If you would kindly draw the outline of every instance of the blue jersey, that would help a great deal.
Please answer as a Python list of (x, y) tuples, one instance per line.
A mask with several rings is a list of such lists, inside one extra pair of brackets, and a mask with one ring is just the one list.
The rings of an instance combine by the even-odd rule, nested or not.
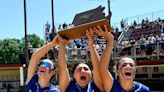
[(80, 88), (80, 87), (75, 81), (71, 81), (65, 92), (101, 92), (98, 88), (94, 83), (93, 81), (90, 81), (87, 87), (85, 88)]
[(51, 84), (50, 87), (41, 88), (39, 84), (38, 83), (38, 76), (36, 73), (25, 87), (25, 92), (30, 92), (28, 91), (33, 92), (61, 92), (59, 90), (55, 85)]
[[(150, 92), (149, 88), (146, 86), (138, 82), (134, 82), (134, 86), (133, 87), (129, 92)], [(119, 81), (118, 80), (114, 80), (114, 82), (113, 86), (111, 90), (111, 92), (126, 92), (121, 86)]]

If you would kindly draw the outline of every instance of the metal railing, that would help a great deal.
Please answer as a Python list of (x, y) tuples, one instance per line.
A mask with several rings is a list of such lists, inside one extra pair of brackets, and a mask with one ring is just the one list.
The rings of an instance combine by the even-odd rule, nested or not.
[[(164, 49), (163, 49), (161, 44), (157, 43), (156, 44), (152, 44), (152, 51), (150, 51), (150, 50), (147, 46), (147, 44), (140, 45), (140, 44), (135, 45), (131, 46), (127, 46), (126, 49), (127, 50), (122, 50), (126, 48), (124, 48), (121, 46), (115, 46), (113, 49), (112, 58), (113, 60), (117, 60), (121, 58), (126, 56), (134, 58), (136, 61), (136, 58), (149, 57), (154, 57), (154, 59), (158, 59), (156, 60), (160, 59), (160, 56), (164, 56)], [(90, 58), (89, 53), (87, 49), (73, 48), (68, 48), (67, 50), (68, 60), (80, 60), (78, 61), (85, 60), (90, 60)], [(100, 55), (101, 55), (104, 49), (103, 48), (99, 49), (101, 48), (97, 49), (99, 54)], [(143, 45), (145, 49), (142, 49), (142, 47)]]

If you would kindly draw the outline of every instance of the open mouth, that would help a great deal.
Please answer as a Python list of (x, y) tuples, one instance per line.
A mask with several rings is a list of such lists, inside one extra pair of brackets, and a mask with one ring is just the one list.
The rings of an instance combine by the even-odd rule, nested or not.
[(80, 78), (83, 82), (84, 80), (85, 82), (86, 78), (85, 76), (81, 76)]
[(46, 71), (44, 67), (40, 67), (42, 68), (38, 71), (41, 73), (45, 73)]
[(129, 72), (126, 72), (125, 75), (127, 76), (131, 76), (133, 74)]
[(39, 72), (43, 73), (46, 71), (42, 70)]

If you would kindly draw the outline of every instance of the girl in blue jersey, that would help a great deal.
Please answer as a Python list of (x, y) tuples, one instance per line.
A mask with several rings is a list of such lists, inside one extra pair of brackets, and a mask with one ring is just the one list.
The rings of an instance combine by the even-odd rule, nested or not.
[(149, 92), (149, 88), (146, 86), (140, 83), (133, 81), (134, 78), (136, 73), (136, 65), (134, 60), (130, 58), (126, 57), (121, 59), (118, 63), (117, 66), (117, 70), (118, 78), (117, 80), (113, 78), (111, 74), (108, 69), (109, 65), (110, 58), (112, 51), (114, 43), (114, 39), (112, 35), (106, 30), (105, 31), (101, 30), (97, 30), (97, 34), (98, 34), (104, 37), (107, 41), (106, 47), (104, 51), (100, 60), (100, 73), (103, 83), (103, 85), (105, 92)]
[[(60, 92), (60, 91), (64, 92), (63, 89), (65, 88), (63, 88), (65, 84), (63, 83), (59, 83), (59, 87), (57, 87), (51, 83), (51, 77), (55, 74), (54, 71), (54, 66), (52, 61), (48, 59), (42, 60), (39, 59), (44, 56), (48, 51), (54, 47), (59, 44), (60, 45), (62, 39), (57, 33), (57, 36), (52, 40), (53, 41), (49, 43), (42, 47), (37, 51), (33, 54), (30, 60), (28, 68), (27, 77), (26, 83), (25, 92)], [(65, 66), (61, 64), (59, 64), (59, 67), (63, 67), (61, 71), (59, 68), (59, 72), (62, 71), (61, 73), (62, 73), (64, 77), (59, 77), (59, 81), (61, 80), (65, 80), (65, 77), (70, 78), (68, 77), (67, 76), (65, 72), (66, 72)]]
[[(73, 70), (73, 79), (75, 80), (69, 80), (69, 78), (67, 82), (65, 81), (66, 84), (70, 83), (69, 84), (65, 92), (101, 92), (103, 90), (102, 86), (102, 82), (101, 80), (99, 68), (100, 62), (99, 63), (100, 59), (100, 58), (96, 50), (93, 45), (94, 45), (94, 39), (95, 29), (99, 30), (100, 27), (96, 28), (90, 28), (90, 30), (87, 30), (87, 34), (86, 34), (89, 40), (88, 45), (88, 46), (90, 53), (93, 69), (93, 75), (90, 68), (87, 64), (82, 62), (75, 65), (74, 69)], [(64, 43), (59, 47), (58, 60), (58, 62), (63, 62), (64, 65), (65, 65), (64, 63), (66, 63), (66, 58), (64, 58), (66, 54), (65, 55), (66, 51), (65, 50), (66, 46), (66, 42), (62, 42)], [(61, 76), (63, 76), (62, 74)]]
[(136, 72), (136, 65), (135, 61), (132, 58), (126, 57), (124, 58), (123, 58), (117, 63), (116, 67), (119, 79), (118, 77), (118, 79), (114, 79), (114, 83), (112, 88), (111, 91), (112, 92), (120, 91), (125, 92), (150, 92), (149, 88), (146, 86), (138, 82), (134, 81), (133, 80), (135, 76)]

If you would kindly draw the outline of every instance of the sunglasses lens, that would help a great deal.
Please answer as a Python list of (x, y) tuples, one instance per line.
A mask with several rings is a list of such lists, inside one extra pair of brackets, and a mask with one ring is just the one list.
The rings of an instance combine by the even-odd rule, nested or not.
[(48, 62), (42, 62), (39, 64), (39, 68), (41, 66), (45, 66), (46, 68), (53, 69), (51, 64)]

